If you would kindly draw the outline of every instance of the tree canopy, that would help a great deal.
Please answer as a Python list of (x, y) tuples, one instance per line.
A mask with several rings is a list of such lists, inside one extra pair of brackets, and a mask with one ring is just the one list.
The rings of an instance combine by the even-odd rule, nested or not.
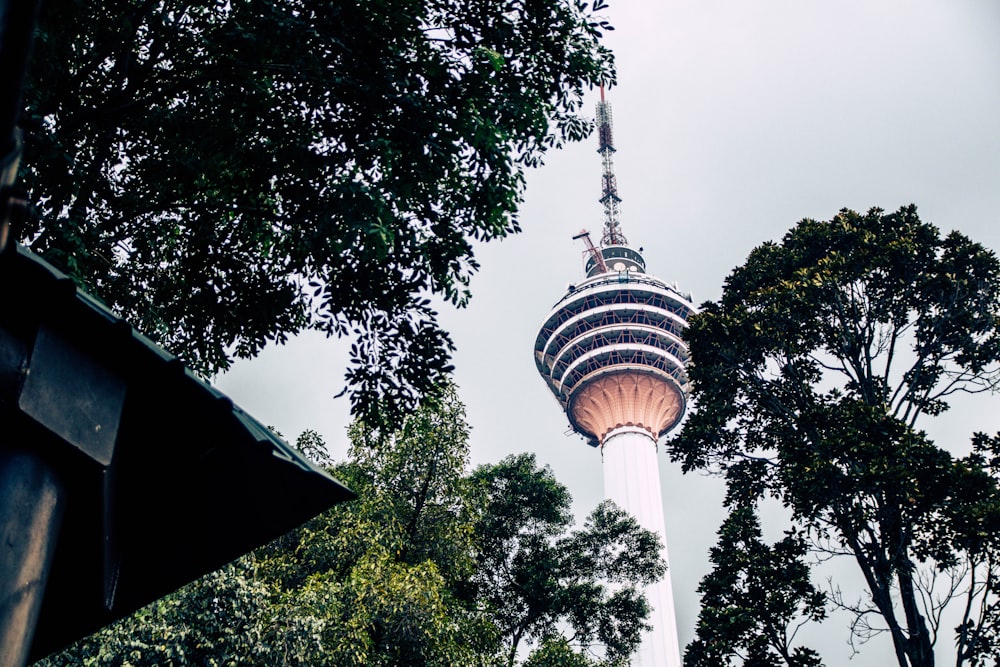
[[(393, 432), (356, 422), (350, 429), (350, 459), (333, 470), (360, 495), (357, 501), (341, 504), (293, 532), (41, 663), (45, 667), (83, 664), (104, 667), (225, 664), (434, 667), (552, 666), (623, 667), (638, 644), (648, 611), (640, 586), (663, 575), (658, 538), (610, 503), (598, 506), (581, 527), (572, 527), (568, 490), (528, 453), (468, 470), (468, 425), (453, 389), (447, 389), (439, 400), (428, 400)], [(315, 434), (306, 433), (297, 443), (305, 451), (323, 452)]]
[(472, 244), (516, 233), (526, 167), (539, 164), (546, 150), (589, 134), (590, 122), (577, 114), (585, 88), (614, 81), (611, 54), (598, 42), (607, 24), (592, 15), (605, 5), (577, 0), (359, 0), (329, 3), (306, 0), (249, 0), (245, 2), (114, 0), (106, 3), (69, 0), (44, 3), (26, 95), (26, 149), (22, 175), (37, 212), (20, 231), (20, 239), (192, 366), (210, 374), (308, 327), (355, 338), (347, 378), (352, 404), (368, 418), (398, 419), (418, 396), (436, 386), (448, 369), (452, 341), (438, 325), (430, 296), (461, 306), (469, 297), (469, 280), (477, 267)]
[(660, 580), (666, 569), (660, 555), (660, 539), (652, 532), (640, 529), (635, 519), (607, 500), (588, 516), (582, 529), (571, 531), (570, 495), (547, 468), (538, 468), (532, 453), (505, 458), (500, 464), (483, 466), (472, 472), (470, 480), (475, 504), (481, 508), (474, 528), (477, 542), (477, 565), (472, 582), (480, 607), (490, 610), (504, 654), (497, 664), (513, 667), (524, 644), (540, 646), (527, 664), (572, 664), (566, 648), (574, 646), (579, 660), (598, 655), (606, 665), (625, 665), (639, 645), (649, 609), (640, 587)]
[[(1000, 439), (972, 433), (972, 447), (959, 457), (960, 442), (937, 446), (919, 427), (925, 420), (946, 410), (954, 394), (996, 390), (1000, 374), (1000, 263), (994, 253), (957, 232), (943, 235), (909, 206), (889, 214), (875, 208), (862, 215), (845, 209), (829, 221), (802, 220), (780, 242), (760, 245), (726, 280), (721, 301), (705, 303), (685, 335), (691, 350), (692, 393), (697, 406), (668, 451), (688, 469), (710, 469), (725, 474), (731, 515), (719, 536), (723, 551), (713, 553), (714, 571), (701, 583), (705, 599), (697, 639), (687, 651), (691, 664), (820, 665), (816, 653), (790, 642), (799, 623), (823, 618), (826, 606), (850, 612), (852, 641), (861, 643), (878, 634), (888, 634), (900, 667), (933, 666), (935, 645), (954, 644), (955, 665), (994, 665), (1000, 652), (997, 586), (1000, 504), (997, 449)], [(851, 557), (867, 587), (859, 601), (829, 590), (823, 604), (804, 570), (808, 552), (819, 558)], [(777, 499), (789, 511), (794, 531), (774, 546), (762, 542), (755, 512), (763, 498)], [(784, 586), (764, 585), (782, 571)]]

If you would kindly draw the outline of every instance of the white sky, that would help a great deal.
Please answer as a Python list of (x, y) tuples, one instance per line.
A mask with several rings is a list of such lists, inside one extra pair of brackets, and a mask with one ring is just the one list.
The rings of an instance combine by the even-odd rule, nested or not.
[[(724, 277), (759, 243), (777, 239), (803, 216), (829, 220), (841, 207), (894, 209), (916, 202), (922, 218), (946, 230), (957, 229), (996, 251), (1000, 244), (1000, 4), (992, 0), (826, 0), (671, 0), (665, 3), (613, 0), (605, 15), (617, 28), (607, 40), (618, 56), (619, 85), (608, 93), (614, 109), (615, 160), (625, 233), (634, 247), (643, 246), (649, 272), (694, 293), (695, 302), (719, 298)], [(582, 278), (582, 246), (570, 238), (583, 227), (600, 232), (600, 159), (593, 139), (551, 155), (544, 167), (529, 174), (521, 235), (479, 248), (482, 270), (473, 283), (473, 301), (468, 309), (441, 313), (458, 346), (456, 378), (471, 422), (473, 463), (493, 462), (510, 453), (532, 450), (572, 492), (580, 518), (602, 498), (600, 454), (566, 432), (569, 424), (535, 370), (531, 352), (538, 327), (569, 282)], [(289, 440), (306, 427), (322, 432), (338, 460), (345, 457), (346, 399), (331, 399), (341, 388), (346, 359), (341, 344), (307, 335), (238, 365), (217, 384), (260, 420), (278, 428)], [(684, 476), (661, 455), (665, 513), (681, 645), (691, 640), (697, 615), (696, 586), (707, 569), (707, 555), (722, 517), (719, 482), (699, 475)], [(961, 451), (973, 430), (1000, 431), (998, 397), (988, 396), (963, 404), (936, 423), (923, 424), (939, 442)], [(850, 654), (845, 619), (835, 619), (813, 636), (829, 665), (845, 664)], [(886, 645), (871, 644), (850, 664), (881, 665), (892, 658)], [(950, 650), (950, 633), (938, 643)]]

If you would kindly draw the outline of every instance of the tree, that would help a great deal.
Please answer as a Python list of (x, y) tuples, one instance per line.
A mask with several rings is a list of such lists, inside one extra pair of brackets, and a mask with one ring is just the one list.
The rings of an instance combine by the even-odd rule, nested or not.
[[(942, 627), (943, 611), (950, 601), (960, 621), (953, 634), (956, 665), (994, 665), (998, 655), (997, 541), (1000, 515), (996, 438), (975, 434), (971, 453), (960, 458), (934, 444), (918, 425), (947, 409), (949, 398), (958, 393), (996, 390), (1000, 365), (1000, 264), (993, 253), (956, 232), (943, 236), (910, 206), (888, 215), (876, 208), (863, 215), (845, 209), (827, 223), (804, 219), (778, 243), (760, 245), (726, 280), (721, 301), (705, 303), (685, 334), (691, 349), (690, 375), (697, 407), (668, 451), (688, 469), (713, 469), (725, 474), (732, 522), (754, 527), (747, 511), (764, 497), (776, 499), (788, 509), (795, 530), (821, 557), (852, 557), (866, 583), (866, 593), (857, 603), (833, 592), (828, 602), (853, 613), (852, 640), (859, 641), (887, 632), (900, 667), (934, 665), (934, 645), (950, 628)], [(702, 584), (716, 592), (706, 598), (703, 620), (736, 610), (732, 596), (754, 579), (803, 563), (804, 553), (794, 548), (775, 564), (756, 556), (735, 560), (761, 548), (760, 538), (751, 533), (732, 558), (716, 553), (715, 569)], [(746, 621), (756, 634), (792, 621), (796, 608), (819, 620), (813, 591), (805, 585), (776, 608), (762, 603), (738, 610), (759, 615)], [(745, 633), (716, 638), (715, 654), (745, 657)], [(702, 651), (712, 633), (705, 622), (687, 655)], [(773, 656), (755, 664), (796, 664)], [(732, 595), (715, 590), (730, 576)], [(724, 527), (721, 544), (732, 538)]]
[(265, 576), (274, 581), (281, 600), (272, 614), (284, 627), (274, 629), (271, 641), (285, 664), (450, 666), (480, 664), (481, 656), (493, 654), (490, 620), (478, 613), (458, 594), (474, 570), (472, 513), (461, 492), (468, 462), (468, 426), (454, 387), (448, 387), (439, 398), (429, 398), (393, 432), (356, 421), (350, 428), (349, 460), (334, 470), (359, 496), (357, 502), (340, 505), (255, 555)]
[(270, 664), (271, 653), (264, 640), (267, 627), (268, 600), (273, 596), (273, 590), (255, 574), (253, 559), (243, 558), (222, 569), (205, 576), (184, 588), (153, 603), (61, 652), (35, 663), (36, 667), (64, 667), (97, 666), (134, 667), (180, 665)]
[(476, 525), (477, 567), (472, 579), (478, 601), (493, 619), (503, 648), (503, 664), (513, 666), (524, 644), (535, 644), (527, 665), (587, 663), (592, 658), (605, 665), (625, 664), (638, 647), (649, 609), (639, 587), (657, 581), (665, 571), (656, 534), (639, 528), (635, 519), (609, 501), (602, 503), (588, 516), (582, 529), (566, 533), (571, 524), (570, 497), (565, 487), (555, 480), (549, 468), (538, 468), (533, 453), (506, 457), (500, 464), (483, 466), (472, 473), (471, 481), (480, 511)]
[(741, 506), (733, 509), (722, 526), (718, 545), (711, 550), (710, 560), (714, 568), (699, 585), (703, 608), (698, 621), (697, 637), (686, 650), (686, 663), (692, 667), (717, 667), (736, 664), (737, 655), (743, 664), (756, 665), (784, 664), (790, 667), (820, 667), (822, 663), (814, 650), (793, 644), (797, 630), (808, 621), (819, 621), (825, 617), (825, 596), (813, 586), (809, 578), (809, 568), (802, 560), (808, 549), (804, 537), (790, 530), (781, 541), (772, 546), (763, 542), (759, 520), (753, 507)]
[[(656, 537), (614, 507), (600, 506), (583, 527), (572, 531), (567, 490), (528, 454), (468, 471), (468, 428), (453, 386), (436, 399), (428, 399), (395, 431), (352, 424), (350, 459), (334, 469), (360, 496), (356, 501), (339, 505), (291, 533), (45, 661), (40, 666), (141, 667), (170, 664), (226, 665), (233, 664), (364, 666), (492, 667), (497, 664), (541, 666), (559, 664), (592, 667), (619, 665), (635, 646), (648, 609), (633, 586), (663, 575)], [(316, 434), (307, 432), (303, 438), (316, 445)]]
[(586, 87), (614, 80), (610, 53), (598, 43), (606, 24), (581, 0), (360, 0), (330, 3), (307, 0), (249, 0), (245, 2), (116, 0), (104, 3), (72, 1), (44, 3), (26, 97), (28, 134), (22, 174), (38, 213), (20, 231), (20, 239), (197, 370), (210, 374), (308, 327), (355, 338), (347, 378), (353, 405), (372, 424), (377, 417), (396, 420), (447, 373), (451, 340), (438, 326), (429, 295), (461, 307), (469, 297), (469, 279), (477, 267), (471, 241), (489, 241), (519, 230), (516, 211), (524, 189), (524, 167), (540, 164), (544, 151), (589, 134), (590, 122), (575, 114)]

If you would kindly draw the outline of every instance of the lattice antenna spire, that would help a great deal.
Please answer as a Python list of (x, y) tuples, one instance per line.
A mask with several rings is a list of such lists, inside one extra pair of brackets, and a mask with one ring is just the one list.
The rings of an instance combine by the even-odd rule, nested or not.
[(603, 84), (600, 88), (600, 101), (597, 105), (596, 112), (596, 119), (599, 135), (599, 152), (602, 158), (603, 168), (601, 201), (605, 212), (604, 229), (601, 241), (601, 246), (618, 245), (627, 245), (627, 241), (621, 231), (620, 212), (620, 197), (618, 196), (616, 179), (614, 174), (613, 155), (615, 151), (612, 133), (612, 116), (610, 104), (606, 101)]

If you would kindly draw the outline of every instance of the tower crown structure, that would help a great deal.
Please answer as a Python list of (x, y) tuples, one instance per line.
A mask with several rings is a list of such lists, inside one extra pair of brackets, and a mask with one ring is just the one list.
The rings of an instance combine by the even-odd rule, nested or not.
[(614, 429), (626, 426), (643, 429), (655, 440), (677, 424), (685, 411), (688, 382), (684, 367), (688, 360), (688, 350), (680, 335), (694, 309), (689, 296), (661, 280), (648, 274), (642, 253), (630, 247), (621, 230), (620, 203), (612, 158), (614, 151), (610, 108), (602, 90), (596, 113), (603, 171), (601, 203), (604, 209), (604, 228), (599, 249), (592, 246), (585, 267), (587, 280), (570, 287), (566, 295), (556, 303), (536, 337), (534, 352), (537, 369), (565, 410), (573, 428), (596, 447)]
[[(612, 158), (615, 151), (611, 128), (611, 112), (602, 87), (597, 117), (603, 171), (601, 203), (604, 209), (604, 227), (599, 248), (593, 245), (587, 231), (576, 235), (587, 243), (586, 279), (568, 289), (547, 316), (535, 339), (534, 356), (538, 370), (566, 413), (573, 429), (602, 451), (605, 495), (634, 516), (642, 527), (658, 533), (664, 541), (661, 555), (667, 559), (662, 501), (656, 447), (658, 439), (680, 421), (686, 408), (688, 350), (681, 335), (694, 309), (690, 296), (648, 273), (642, 253), (630, 247), (621, 230), (620, 205)], [(670, 577), (669, 573), (661, 580), (645, 589), (651, 606), (650, 629), (633, 663), (637, 667), (681, 667)]]

